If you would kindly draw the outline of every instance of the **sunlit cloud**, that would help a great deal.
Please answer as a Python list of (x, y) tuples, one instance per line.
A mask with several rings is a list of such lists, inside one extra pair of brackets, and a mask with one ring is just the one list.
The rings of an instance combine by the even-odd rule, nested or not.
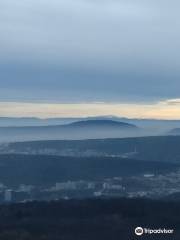
[(166, 105), (180, 105), (180, 98), (176, 98), (178, 99), (171, 99), (164, 101), (160, 102)]
[[(141, 104), (135, 103), (107, 103), (103, 102), (81, 103), (66, 103), (32, 103), (10, 102), (0, 102), (0, 117), (37, 117), (41, 118), (64, 117), (81, 117), (94, 116), (113, 115), (121, 117), (136, 118), (143, 118), (166, 119), (180, 119), (180, 115), (179, 100), (175, 99), (171, 99), (167, 100), (154, 103), (145, 103)], [(179, 104), (170, 104), (175, 102)]]

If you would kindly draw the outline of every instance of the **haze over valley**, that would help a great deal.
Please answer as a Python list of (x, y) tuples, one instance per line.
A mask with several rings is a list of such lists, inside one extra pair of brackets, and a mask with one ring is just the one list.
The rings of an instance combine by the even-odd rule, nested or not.
[(0, 143), (19, 141), (47, 140), (67, 140), (94, 139), (135, 137), (150, 136), (173, 135), (179, 135), (178, 131), (178, 127), (180, 127), (180, 121), (176, 120), (164, 120), (142, 119), (131, 119), (105, 116), (103, 117), (75, 118), (61, 118), (49, 119), (27, 118), (0, 118)]

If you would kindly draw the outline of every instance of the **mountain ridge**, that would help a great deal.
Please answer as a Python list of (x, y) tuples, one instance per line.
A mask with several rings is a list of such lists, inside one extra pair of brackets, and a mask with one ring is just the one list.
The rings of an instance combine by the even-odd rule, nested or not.
[(125, 123), (108, 120), (91, 120), (87, 121), (79, 121), (74, 123), (68, 124), (59, 125), (37, 126), (20, 126), (0, 127), (0, 138), (1, 142), (21, 141), (34, 140), (42, 140), (75, 139), (101, 138), (113, 137), (117, 137), (132, 136), (136, 134), (141, 134), (141, 129), (132, 124)]
[(139, 128), (133, 124), (111, 120), (104, 119), (106, 120), (86, 120), (74, 122), (67, 125), (67, 126), (82, 127), (92, 127), (96, 126), (101, 127), (113, 127), (130, 128), (137, 128), (135, 129)]

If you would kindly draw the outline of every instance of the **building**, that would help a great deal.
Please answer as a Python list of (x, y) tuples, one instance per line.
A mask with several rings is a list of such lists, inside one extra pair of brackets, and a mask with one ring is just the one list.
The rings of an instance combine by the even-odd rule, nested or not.
[(55, 187), (56, 191), (63, 190), (75, 190), (77, 186), (76, 187), (76, 183), (71, 181), (67, 181), (67, 182), (56, 183)]
[(11, 202), (12, 200), (12, 190), (5, 190), (4, 197), (5, 202)]

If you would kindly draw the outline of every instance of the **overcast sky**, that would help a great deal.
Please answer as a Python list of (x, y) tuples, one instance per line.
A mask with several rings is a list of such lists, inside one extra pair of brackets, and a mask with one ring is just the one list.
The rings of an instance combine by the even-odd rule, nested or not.
[[(126, 104), (142, 106), (165, 104), (173, 99), (177, 114), (173, 117), (180, 116), (179, 104), (180, 92), (180, 27), (180, 2), (176, 0), (171, 1), (163, 0), (60, 0), (0, 0), (0, 103), (15, 102), (19, 104), (23, 102), (37, 104), (68, 104), (91, 104), (96, 105), (101, 104)], [(82, 115), (80, 109), (73, 115)], [(10, 116), (13, 106), (6, 114)], [(123, 113), (118, 108), (118, 115), (122, 115)], [(3, 115), (3, 110), (0, 106), (0, 115)], [(158, 117), (154, 112), (151, 116)], [(61, 109), (57, 114), (62, 115)], [(32, 115), (36, 113), (31, 110)]]

